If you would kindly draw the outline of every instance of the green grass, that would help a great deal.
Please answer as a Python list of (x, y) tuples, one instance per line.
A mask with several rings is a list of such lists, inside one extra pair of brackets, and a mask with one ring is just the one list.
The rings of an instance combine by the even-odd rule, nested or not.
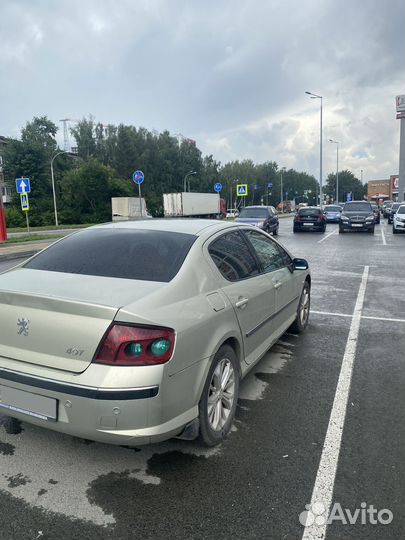
[[(64, 225), (60, 225), (57, 227), (54, 225), (30, 227), (30, 230), (34, 231), (55, 230), (62, 229), (66, 229), (85, 228), (90, 226), (95, 225), (95, 223), (92, 223), (88, 224), (78, 224)], [(16, 232), (25, 232), (27, 231), (27, 227), (13, 227), (15, 228), (9, 227), (11, 228), (7, 228), (7, 232), (13, 233)]]
[(34, 235), (28, 235), (20, 237), (8, 239), (5, 243), (7, 244), (11, 244), (23, 242), (35, 242), (39, 240), (45, 240), (54, 241), (59, 238), (61, 238), (64, 236), (60, 236), (40, 235), (36, 234)]

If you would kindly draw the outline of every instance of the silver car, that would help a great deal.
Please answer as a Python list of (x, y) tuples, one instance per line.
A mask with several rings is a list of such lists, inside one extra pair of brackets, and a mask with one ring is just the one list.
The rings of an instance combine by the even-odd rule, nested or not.
[(188, 439), (198, 437), (205, 445), (216, 445), (229, 432), (235, 414), (240, 380), (288, 328), (300, 333), (308, 325), (311, 278), (305, 259), (295, 259), (276, 241), (264, 232), (250, 226), (216, 221), (183, 219), (125, 222), (96, 226), (71, 235), (55, 243), (20, 266), (0, 275), (0, 413), (61, 432), (97, 441), (132, 446), (160, 441), (176, 436)]

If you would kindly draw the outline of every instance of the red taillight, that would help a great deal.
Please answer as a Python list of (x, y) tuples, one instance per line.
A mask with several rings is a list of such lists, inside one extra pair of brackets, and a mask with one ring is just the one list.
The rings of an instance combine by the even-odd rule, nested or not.
[(118, 366), (141, 366), (162, 364), (170, 360), (173, 352), (175, 338), (175, 334), (174, 330), (168, 328), (135, 326), (120, 324), (113, 324), (103, 339), (93, 360), (94, 363), (104, 364)]
[(325, 218), (324, 214), (320, 214), (320, 219), (322, 222)]

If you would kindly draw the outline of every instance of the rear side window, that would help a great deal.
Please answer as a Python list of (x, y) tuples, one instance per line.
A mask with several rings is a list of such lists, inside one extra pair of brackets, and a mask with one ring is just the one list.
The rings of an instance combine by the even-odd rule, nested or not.
[(259, 274), (259, 270), (256, 261), (249, 248), (247, 243), (238, 231), (234, 231), (223, 235), (219, 238), (211, 243), (208, 249), (210, 255), (223, 277), (232, 282), (248, 278)]
[(67, 273), (163, 282), (168, 282), (176, 275), (195, 240), (196, 236), (188, 234), (163, 231), (127, 229), (114, 229), (100, 228), (85, 231), (72, 235), (52, 246), (24, 265), (25, 268)]

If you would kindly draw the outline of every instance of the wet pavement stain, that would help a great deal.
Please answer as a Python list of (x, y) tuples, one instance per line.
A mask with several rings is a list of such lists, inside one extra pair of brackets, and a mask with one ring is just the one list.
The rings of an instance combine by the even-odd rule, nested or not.
[(41, 496), (45, 494), (45, 492), (46, 494), (48, 490), (42, 488), (42, 490), (41, 488), (38, 492), (38, 496)]
[(0, 454), (5, 455), (14, 455), (15, 449), (15, 448), (12, 444), (8, 443), (0, 442)]
[(9, 476), (5, 478), (9, 481), (8, 486), (9, 487), (14, 488), (22, 485), (26, 485), (26, 484), (31, 482), (31, 480), (26, 476), (25, 476), (21, 473), (18, 474), (13, 476)]
[(48, 483), (51, 484), (55, 485), (58, 484), (58, 481), (53, 479), (49, 479)]

